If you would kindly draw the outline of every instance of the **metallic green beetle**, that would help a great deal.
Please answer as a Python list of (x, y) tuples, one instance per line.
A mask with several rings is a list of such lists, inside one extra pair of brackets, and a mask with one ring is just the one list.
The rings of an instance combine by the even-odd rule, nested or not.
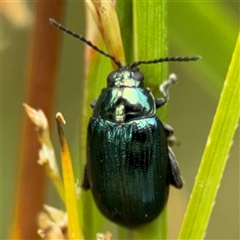
[(83, 185), (83, 189), (91, 189), (95, 202), (102, 214), (112, 221), (121, 225), (131, 228), (150, 222), (156, 218), (162, 211), (167, 201), (170, 183), (177, 188), (182, 188), (183, 184), (178, 165), (174, 155), (170, 147), (170, 137), (173, 136), (173, 129), (168, 125), (160, 121), (156, 115), (156, 109), (161, 107), (167, 103), (169, 97), (168, 92), (168, 88), (177, 81), (175, 74), (171, 74), (168, 80), (159, 87), (164, 97), (156, 100), (149, 89), (144, 87), (143, 81), (144, 77), (138, 67), (141, 64), (147, 64), (171, 61), (194, 61), (199, 59), (199, 57), (189, 57), (163, 58), (147, 61), (140, 61), (136, 62), (131, 65), (124, 66), (114, 57), (104, 52), (82, 37), (59, 24), (54, 19), (49, 20), (53, 25), (84, 42), (102, 54), (110, 58), (115, 62), (119, 69), (110, 73), (107, 79), (107, 87), (103, 89), (98, 99), (92, 103), (93, 113), (88, 125), (87, 148), (87, 161)]

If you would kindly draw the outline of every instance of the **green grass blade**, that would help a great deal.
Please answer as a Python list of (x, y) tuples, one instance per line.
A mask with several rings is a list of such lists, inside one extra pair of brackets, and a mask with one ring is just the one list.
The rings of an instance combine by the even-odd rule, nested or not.
[[(156, 59), (167, 55), (167, 43), (166, 10), (166, 1), (133, 1), (133, 9), (134, 17), (133, 15), (134, 37), (134, 61), (141, 60), (145, 60)], [(133, 239), (166, 239), (167, 235), (167, 224), (166, 226), (167, 213), (166, 208), (161, 214), (159, 218), (151, 223), (137, 229), (133, 231)], [(161, 83), (167, 76), (167, 64), (157, 64), (153, 65), (141, 65), (141, 70), (144, 75), (145, 86), (150, 87), (155, 97), (159, 96), (159, 92), (158, 88)]]
[(205, 235), (206, 230), (210, 217), (211, 213), (220, 184), (226, 162), (240, 115), (240, 76), (239, 72), (240, 56), (240, 35), (239, 35), (232, 59), (223, 89), (218, 107), (214, 119), (203, 156), (191, 197), (180, 233), (179, 239), (203, 239)]
[[(154, 59), (162, 57), (167, 56), (167, 28), (166, 21), (167, 9), (167, 5), (165, 1), (147, 1), (143, 2), (133, 1), (134, 23), (134, 60), (147, 60)], [(151, 88), (154, 94), (154, 96), (159, 95), (159, 84), (166, 79), (167, 75), (167, 63), (161, 63), (153, 65), (141, 65), (141, 70), (144, 74), (145, 78), (145, 85)]]
[(118, 17), (121, 33), (123, 46), (124, 46), (125, 57), (126, 59), (126, 63), (130, 63), (133, 62), (133, 15), (132, 13), (133, 9), (133, 5), (132, 1), (117, 1), (116, 8), (116, 10)]

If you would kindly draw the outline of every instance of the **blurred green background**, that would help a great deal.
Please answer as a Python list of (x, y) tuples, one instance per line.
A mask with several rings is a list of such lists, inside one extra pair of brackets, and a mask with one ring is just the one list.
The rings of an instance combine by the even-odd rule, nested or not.
[[(177, 232), (191, 191), (216, 108), (220, 94), (239, 32), (239, 23), (240, 3), (235, 1), (209, 2), (182, 1), (173, 2), (168, 2), (169, 56), (185, 56), (198, 55), (202, 56), (202, 60), (194, 64), (182, 63), (171, 63), (169, 70), (177, 74), (180, 82), (170, 90), (169, 114), (168, 123), (174, 127), (177, 138), (181, 142), (181, 146), (174, 148), (185, 183), (184, 189), (180, 191), (171, 190), (171, 205), (168, 210), (170, 215), (169, 226), (170, 230), (169, 237), (173, 239), (177, 236)], [(22, 104), (24, 100), (25, 84), (31, 27), (23, 29), (16, 27), (6, 18), (2, 17), (1, 77), (2, 81), (1, 96), (1, 156), (2, 168), (1, 175), (2, 189), (1, 200), (2, 230), (1, 228), (2, 239), (7, 239), (15, 195), (17, 165), (19, 149), (21, 118), (24, 114)], [(77, 145), (78, 141), (79, 123), (78, 115), (79, 109), (81, 82), (83, 75), (83, 53), (84, 45), (68, 36), (63, 34), (61, 49), (61, 56), (59, 60), (58, 87), (56, 91), (55, 112), (62, 111), (67, 121), (65, 132), (72, 152), (75, 168), (79, 168), (78, 150)], [(239, 169), (239, 129), (237, 131), (226, 168), (206, 235), (206, 239), (239, 239)], [(64, 25), (77, 32), (84, 33), (85, 22), (83, 1), (69, 2), (65, 4), (65, 16)], [(47, 202), (59, 208), (64, 207), (58, 198), (55, 190), (50, 183)], [(56, 151), (59, 150), (56, 130), (52, 128), (52, 135)], [(30, 12), (34, 9), (30, 2), (28, 5)], [(183, 199), (178, 203), (178, 198)]]

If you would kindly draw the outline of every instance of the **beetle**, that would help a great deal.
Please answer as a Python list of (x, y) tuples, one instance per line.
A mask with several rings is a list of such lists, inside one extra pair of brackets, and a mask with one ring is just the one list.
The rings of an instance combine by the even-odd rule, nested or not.
[(100, 53), (113, 60), (119, 68), (110, 73), (107, 78), (107, 87), (102, 90), (98, 99), (92, 102), (91, 106), (93, 110), (93, 114), (89, 121), (87, 140), (87, 161), (85, 169), (83, 184), (84, 189), (91, 189), (95, 202), (102, 214), (110, 220), (125, 227), (132, 228), (151, 222), (161, 213), (167, 201), (170, 184), (179, 189), (183, 187), (183, 181), (181, 177), (178, 164), (174, 154), (170, 146), (173, 133), (173, 129), (168, 125), (162, 122), (156, 115), (156, 110), (166, 104), (169, 98), (168, 90), (170, 86), (176, 82), (176, 75), (172, 74), (160, 87), (160, 91), (163, 95), (163, 98), (155, 99), (149, 89), (144, 87), (144, 76), (138, 67), (139, 65), (173, 61), (196, 61), (200, 57), (169, 57), (146, 61), (137, 61), (130, 65), (123, 66), (118, 59), (101, 50), (83, 37), (71, 31), (52, 19), (49, 20), (53, 25), (87, 44)]

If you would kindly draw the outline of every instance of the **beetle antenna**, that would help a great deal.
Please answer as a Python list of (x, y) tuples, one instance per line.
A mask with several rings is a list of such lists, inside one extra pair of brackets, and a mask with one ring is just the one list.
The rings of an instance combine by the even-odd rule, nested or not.
[(114, 61), (114, 62), (120, 69), (122, 66), (122, 65), (118, 59), (117, 59), (113, 56), (107, 53), (100, 49), (82, 36), (83, 35), (78, 35), (78, 34), (70, 30), (59, 23), (55, 20), (51, 18), (49, 20), (51, 24), (58, 28), (59, 29), (76, 38), (82, 41), (95, 50), (101, 54), (109, 58)]
[(200, 59), (202, 57), (196, 56), (192, 56), (194, 57), (169, 57), (161, 58), (153, 60), (141, 61), (142, 60), (133, 63), (131, 66), (131, 67), (135, 67), (140, 65), (141, 64), (153, 64), (161, 62), (181, 62), (196, 61)]

